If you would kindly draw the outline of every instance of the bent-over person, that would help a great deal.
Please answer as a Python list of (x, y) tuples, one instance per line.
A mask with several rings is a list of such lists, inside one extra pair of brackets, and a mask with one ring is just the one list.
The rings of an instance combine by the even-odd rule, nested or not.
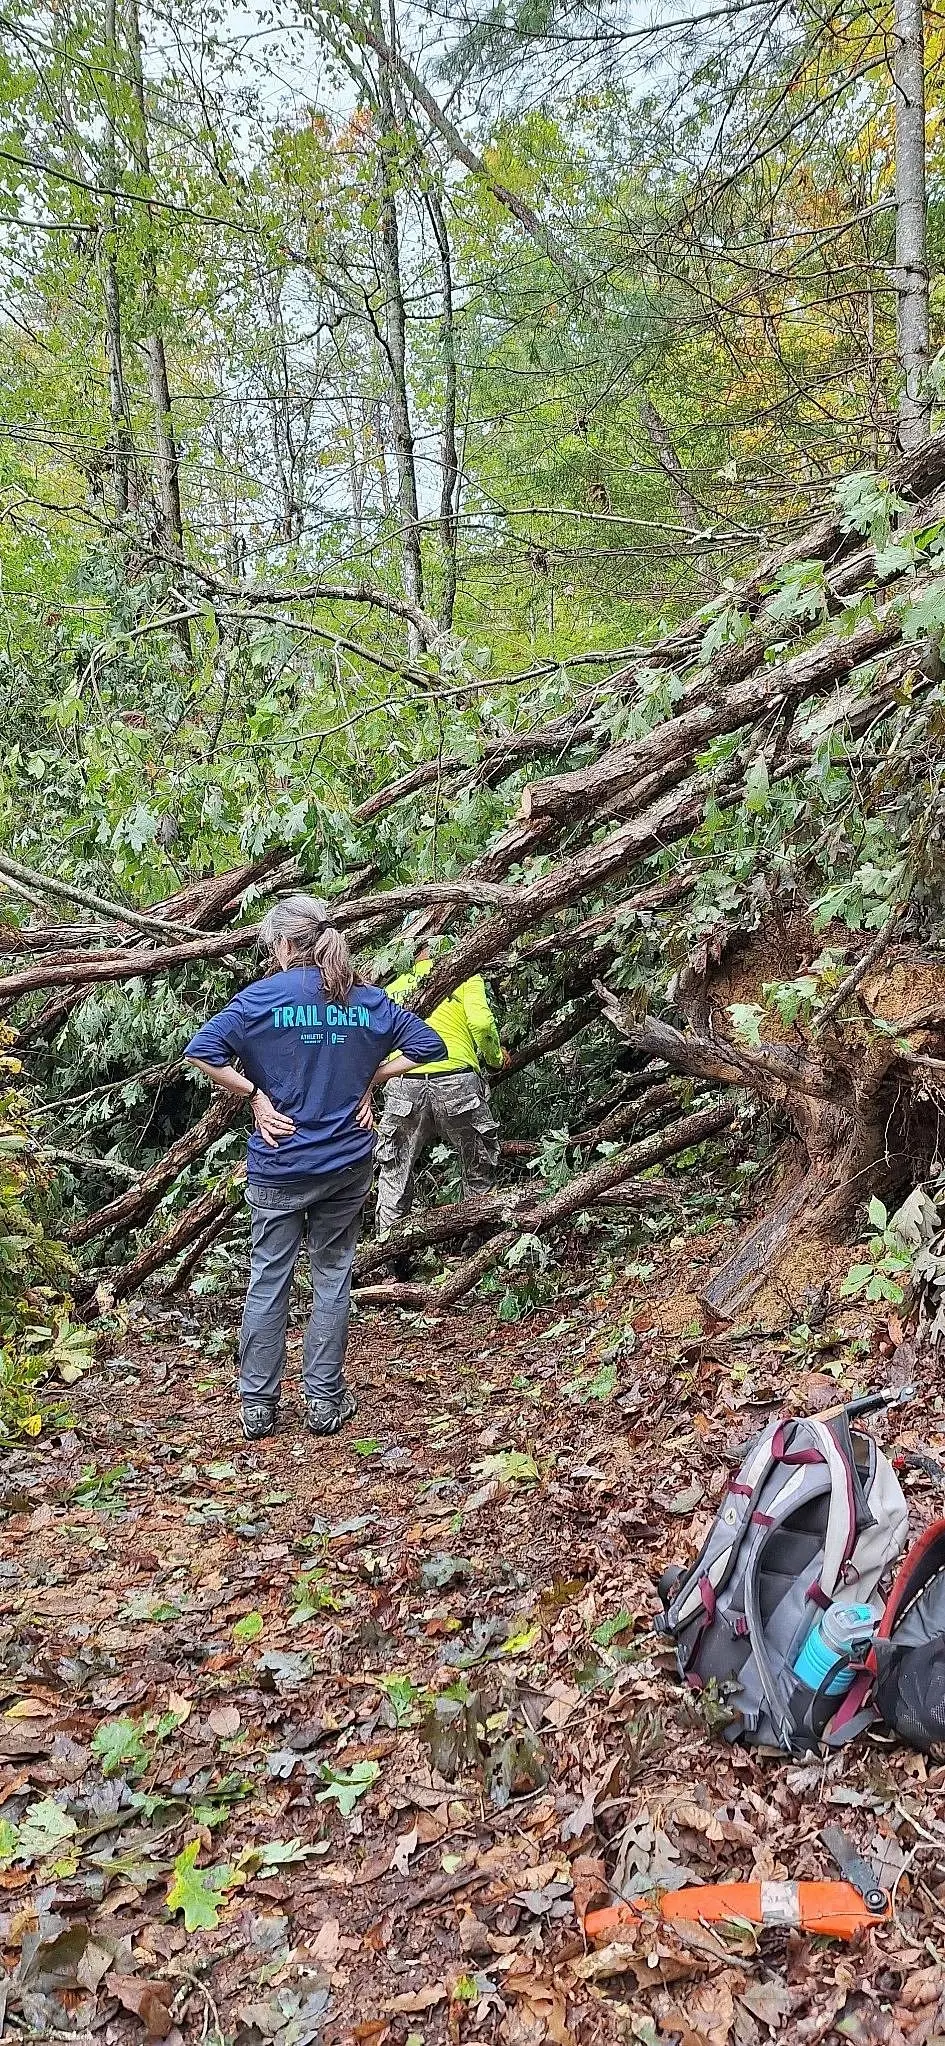
[[(482, 978), (475, 975), (434, 1008), (428, 1021), (445, 1045), (446, 1055), (421, 1062), (409, 1073), (388, 1082), (378, 1132), (378, 1164), (377, 1227), (382, 1237), (411, 1212), (417, 1168), (425, 1151), (438, 1140), (446, 1143), (458, 1158), (464, 1194), (474, 1195), (491, 1190), (494, 1184), (499, 1152), (498, 1130), (481, 1067), (496, 1069), (504, 1064), (499, 1034)], [(390, 984), (387, 993), (397, 1003), (409, 1001), (432, 968), (433, 960), (425, 946), (420, 948), (413, 968)]]

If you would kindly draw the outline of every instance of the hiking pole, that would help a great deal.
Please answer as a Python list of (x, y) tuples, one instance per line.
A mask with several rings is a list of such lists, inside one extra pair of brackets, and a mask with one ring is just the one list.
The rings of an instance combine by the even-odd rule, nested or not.
[(913, 1383), (895, 1388), (890, 1387), (856, 1397), (848, 1402), (818, 1414), (818, 1420), (828, 1419), (837, 1414), (844, 1414), (851, 1420), (892, 1408), (910, 1404), (916, 1398), (916, 1388)]

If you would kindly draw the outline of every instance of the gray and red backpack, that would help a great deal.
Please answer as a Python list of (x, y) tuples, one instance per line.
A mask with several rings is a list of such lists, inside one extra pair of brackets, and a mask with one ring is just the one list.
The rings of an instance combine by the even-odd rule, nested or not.
[[(794, 1666), (819, 1614), (836, 1601), (870, 1604), (881, 1614), (880, 1581), (901, 1556), (907, 1535), (908, 1508), (893, 1466), (869, 1435), (851, 1428), (851, 1412), (871, 1411), (892, 1401), (879, 1396), (817, 1418), (773, 1421), (758, 1437), (731, 1483), (695, 1564), (665, 1573), (660, 1585), (664, 1611), (656, 1622), (657, 1632), (675, 1638), (679, 1673), (696, 1692), (706, 1692), (730, 1714), (725, 1737), (792, 1753), (840, 1744), (877, 1718), (884, 1679), (881, 1641), (843, 1698), (812, 1690), (796, 1676)], [(938, 1614), (945, 1627), (945, 1581)], [(945, 1523), (941, 1562), (945, 1571)]]

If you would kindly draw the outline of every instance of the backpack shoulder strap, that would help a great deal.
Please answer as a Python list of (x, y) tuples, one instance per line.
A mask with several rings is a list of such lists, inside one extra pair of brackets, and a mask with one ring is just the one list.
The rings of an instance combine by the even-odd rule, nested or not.
[(817, 1586), (811, 1590), (817, 1604), (832, 1602), (844, 1565), (848, 1561), (856, 1542), (857, 1524), (856, 1502), (857, 1484), (851, 1448), (848, 1452), (831, 1427), (825, 1423), (812, 1420), (806, 1424), (826, 1465), (830, 1483), (830, 1497), (822, 1563)]
[(773, 1465), (772, 1442), (780, 1424), (772, 1423), (759, 1437), (729, 1486), (698, 1557), (692, 1567), (677, 1581), (678, 1589), (668, 1605), (661, 1624), (661, 1631), (676, 1633), (711, 1606), (714, 1614), (714, 1597), (727, 1581)]

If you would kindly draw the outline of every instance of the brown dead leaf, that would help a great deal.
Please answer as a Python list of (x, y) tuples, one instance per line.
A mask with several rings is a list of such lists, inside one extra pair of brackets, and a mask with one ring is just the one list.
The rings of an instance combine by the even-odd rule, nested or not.
[(679, 2031), (680, 2036), (679, 2046), (729, 2046), (735, 2017), (734, 1995), (730, 1977), (721, 1975), (710, 1982), (703, 1982), (688, 1995), (684, 2005), (675, 2005), (662, 2021), (663, 2028)]
[(125, 1976), (114, 1972), (106, 1975), (105, 1986), (108, 1993), (117, 1999), (122, 2008), (141, 2018), (148, 2036), (158, 2040), (165, 2040), (172, 2029), (170, 2006), (173, 1994), (165, 1983), (135, 1976)]
[(427, 1986), (416, 1991), (403, 1993), (391, 1999), (387, 2007), (389, 2014), (418, 2014), (431, 2009), (447, 2000), (447, 1991), (443, 1984)]
[(581, 1701), (581, 1691), (558, 1680), (549, 1685), (549, 1699), (542, 1712), (542, 1721), (556, 1730), (561, 1730), (566, 1724)]
[(702, 1835), (711, 1841), (722, 1842), (725, 1837), (718, 1816), (706, 1809), (690, 1798), (681, 1798), (673, 1803), (672, 1815), (677, 1825)]
[(418, 1841), (418, 1829), (415, 1825), (410, 1831), (399, 1836), (390, 1863), (390, 1869), (406, 1877), (408, 1873), (410, 1859), (417, 1849)]
[(772, 2031), (776, 2030), (791, 2011), (793, 2001), (790, 1991), (783, 1985), (774, 1981), (749, 1983), (739, 1993), (739, 2001), (751, 2014)]
[(486, 1927), (468, 1906), (459, 1922), (458, 1935), (460, 1951), (465, 1958), (476, 1960), (491, 1957), (493, 1950), (492, 1941)]
[[(9, 1760), (43, 1757), (49, 1754), (53, 1735), (51, 1729), (42, 1729), (37, 1722), (27, 1722), (20, 1726), (12, 1725), (6, 1726), (0, 1725), (0, 1757)], [(7, 1790), (7, 1796), (13, 1793)]]
[(231, 1705), (215, 1707), (208, 1715), (208, 1723), (213, 1733), (220, 1739), (233, 1738), (240, 1731), (241, 1717), (237, 1708)]
[(618, 1939), (585, 1956), (575, 1964), (574, 1972), (581, 1980), (600, 1981), (616, 1975), (632, 1974), (641, 1990), (704, 1976), (708, 1964), (705, 1958), (695, 1953), (683, 1955), (673, 1950), (653, 1927), (642, 1942), (634, 1927), (634, 1939)]
[(587, 1855), (576, 1856), (572, 1866), (573, 1898), (575, 1911), (578, 1921), (582, 1924), (589, 1910), (597, 1904), (609, 1899), (609, 1889), (606, 1879), (605, 1863), (602, 1857)]
[(340, 1924), (337, 1918), (329, 1917), (322, 1924), (312, 1944), (312, 1952), (317, 1961), (329, 1968), (337, 1959), (340, 1947)]
[(417, 1810), (415, 1826), (419, 1843), (425, 1845), (433, 1844), (445, 1836), (448, 1829), (444, 1818), (431, 1811)]
[(55, 1717), (55, 1709), (52, 1705), (33, 1697), (26, 1697), (17, 1701), (7, 1709), (4, 1715), (4, 1719), (24, 1720)]
[(941, 1967), (931, 1966), (916, 1971), (909, 1975), (899, 1993), (898, 2002), (909, 2010), (921, 2009), (935, 2002), (944, 1987)]
[(531, 1977), (522, 1985), (519, 1978), (506, 1976), (504, 1986), (507, 1995), (516, 1997), (521, 2009), (536, 2028), (538, 2039), (554, 2041), (554, 2046), (573, 2046), (573, 2035), (567, 2023), (567, 2008), (565, 1996), (556, 1986)]
[(80, 1986), (94, 1993), (111, 1966), (114, 1953), (90, 1937), (76, 1969), (76, 1980)]

